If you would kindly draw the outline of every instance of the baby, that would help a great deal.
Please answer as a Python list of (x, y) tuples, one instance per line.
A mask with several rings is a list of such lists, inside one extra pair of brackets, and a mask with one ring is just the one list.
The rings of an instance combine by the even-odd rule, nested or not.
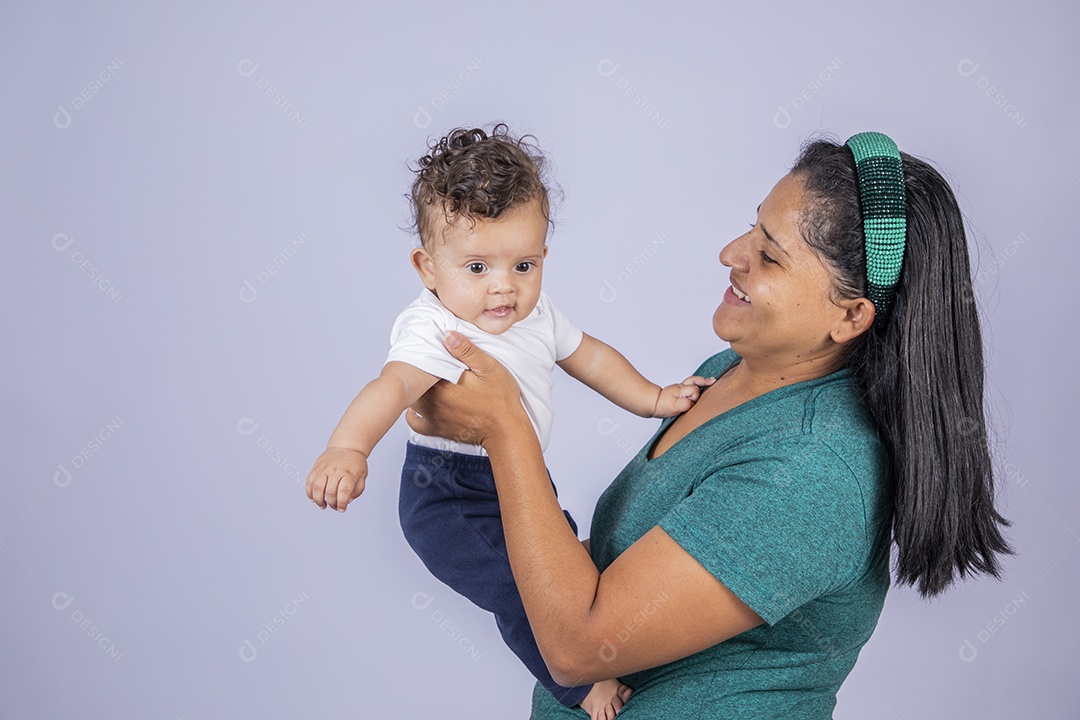
[[(619, 352), (575, 327), (540, 288), (549, 226), (549, 199), (543, 176), (544, 159), (533, 143), (512, 136), (500, 123), (489, 134), (480, 129), (455, 130), (435, 144), (419, 162), (411, 194), (420, 243), (410, 257), (426, 289), (399, 315), (391, 333), (391, 350), (379, 377), (365, 386), (349, 406), (307, 479), (306, 492), (317, 505), (342, 511), (364, 490), (369, 453), (402, 413), (440, 379), (456, 383), (466, 368), (442, 346), (445, 333), (457, 330), (503, 363), (516, 379), (542, 448), (547, 446), (553, 417), (551, 376), (555, 365), (626, 410), (645, 417), (668, 417), (689, 410), (708, 381), (697, 376), (663, 388), (646, 380)], [(615, 679), (571, 689), (554, 683), (538, 650), (510, 570), (491, 465), (480, 446), (411, 433), (401, 480), (399, 510), (402, 528), (408, 542), (435, 577), (493, 614), (504, 640), (538, 680), (566, 706), (580, 705), (593, 718), (614, 718), (631, 691)], [(576, 534), (578, 528), (567, 512), (567, 520)]]

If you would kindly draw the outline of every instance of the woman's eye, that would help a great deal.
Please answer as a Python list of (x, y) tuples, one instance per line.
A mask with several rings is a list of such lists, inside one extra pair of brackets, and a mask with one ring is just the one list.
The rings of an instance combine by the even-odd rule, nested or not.
[(533, 263), (529, 262), (520, 262), (516, 267), (516, 271), (520, 273), (525, 273), (529, 271), (533, 267)]
[(771, 263), (775, 264), (776, 260), (771, 257), (764, 251), (760, 251), (760, 255), (762, 259), (765, 263)]
[(482, 263), (474, 262), (467, 265), (467, 269), (469, 273), (476, 274), (482, 274), (486, 270), (486, 266)]

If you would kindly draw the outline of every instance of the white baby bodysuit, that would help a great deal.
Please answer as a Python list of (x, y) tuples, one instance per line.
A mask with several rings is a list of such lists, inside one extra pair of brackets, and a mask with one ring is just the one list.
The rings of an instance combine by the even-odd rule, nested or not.
[[(550, 436), (554, 413), (551, 396), (553, 371), (556, 363), (571, 355), (580, 345), (583, 332), (562, 314), (543, 291), (535, 308), (526, 318), (516, 323), (502, 334), (492, 335), (452, 314), (431, 291), (426, 288), (397, 318), (391, 332), (391, 347), (387, 360), (404, 362), (438, 377), (456, 383), (467, 366), (451, 356), (444, 346), (443, 339), (447, 332), (457, 331), (504, 364), (519, 384), (523, 404), (537, 433), (542, 449), (546, 449)], [(428, 447), (474, 455), (487, 455), (482, 447), (442, 438), (424, 436), (410, 430), (410, 442)]]

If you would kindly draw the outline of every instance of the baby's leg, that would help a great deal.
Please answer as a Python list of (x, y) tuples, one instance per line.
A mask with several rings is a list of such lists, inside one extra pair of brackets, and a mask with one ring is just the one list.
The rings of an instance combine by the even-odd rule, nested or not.
[(493, 613), (504, 641), (542, 685), (564, 705), (577, 706), (587, 694), (590, 686), (569, 688), (558, 685), (552, 678), (537, 647), (509, 565), (490, 463), (486, 457), (443, 452), (409, 444), (402, 476), (399, 513), (405, 538), (433, 575), (480, 607)]
[(595, 683), (592, 688), (580, 704), (581, 708), (589, 713), (591, 720), (615, 720), (616, 715), (623, 706), (632, 693), (631, 689), (616, 679), (612, 679)]

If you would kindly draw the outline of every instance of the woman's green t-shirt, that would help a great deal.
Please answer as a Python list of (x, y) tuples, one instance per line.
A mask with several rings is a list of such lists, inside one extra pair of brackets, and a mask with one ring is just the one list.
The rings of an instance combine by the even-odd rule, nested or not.
[[(817, 720), (831, 718), (837, 692), (876, 625), (889, 584), (887, 523), (890, 515), (887, 457), (848, 369), (825, 377), (780, 388), (736, 407), (702, 424), (653, 461), (646, 455), (673, 419), (667, 419), (600, 498), (591, 524), (591, 554), (601, 572), (640, 537), (657, 524), (766, 622), (695, 655), (621, 678), (636, 691), (619, 716), (621, 720), (678, 720), (690, 718), (775, 718)], [(596, 652), (611, 658), (668, 600), (662, 591)], [(533, 695), (533, 719), (587, 717), (580, 708), (567, 709), (538, 684)], [(718, 377), (740, 360), (729, 349), (707, 360), (695, 374)]]

